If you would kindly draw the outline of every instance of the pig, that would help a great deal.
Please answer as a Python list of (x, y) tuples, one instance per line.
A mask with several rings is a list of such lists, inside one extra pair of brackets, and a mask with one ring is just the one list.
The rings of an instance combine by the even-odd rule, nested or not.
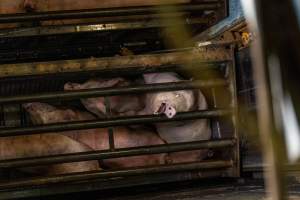
[[(185, 112), (195, 110), (206, 110), (208, 107), (205, 97), (200, 90), (194, 91), (185, 90), (183, 91), (159, 92), (146, 94), (145, 103), (145, 109), (139, 113), (142, 114), (165, 114), (169, 119), (175, 116), (177, 112)], [(205, 140), (209, 140), (211, 137), (211, 129), (209, 125), (209, 120), (205, 119), (198, 119), (200, 120), (195, 120), (179, 122), (163, 123), (159, 123), (155, 124), (158, 133), (162, 139), (168, 143), (174, 143), (189, 142)], [(170, 154), (171, 158), (174, 163), (183, 162), (190, 162), (204, 159), (207, 155), (208, 150), (202, 150), (198, 151), (180, 152)], [(174, 82), (178, 82), (182, 80), (176, 73), (153, 73), (151, 74), (145, 74), (144, 79), (146, 84), (161, 83)]]
[[(146, 101), (144, 110), (139, 112), (139, 114), (159, 114), (164, 113), (168, 118), (172, 118), (178, 112), (185, 112), (190, 111), (194, 108), (195, 100), (193, 91), (185, 90), (183, 91), (175, 91), (167, 92), (151, 93), (146, 95)], [(164, 83), (173, 82), (177, 82), (181, 81), (177, 74), (173, 73), (153, 73), (149, 74), (144, 74), (143, 76), (146, 84)]]
[[(81, 152), (86, 151), (92, 151), (88, 146), (75, 141), (63, 135), (46, 133), (47, 134), (9, 137), (0, 138), (0, 160), (14, 159), (35, 157), (55, 155), (73, 153)], [(36, 167), (26, 168), (21, 170), (34, 174), (53, 175), (81, 172), (100, 170), (100, 165), (99, 167), (98, 161), (85, 161), (83, 162), (67, 163), (59, 164), (55, 164), (50, 166)]]
[[(45, 103), (31, 103), (22, 105), (29, 114), (33, 122), (37, 124), (48, 124), (62, 122), (68, 122), (86, 120), (90, 120), (91, 118), (95, 119), (95, 117), (84, 112), (73, 110), (71, 113), (70, 109), (60, 109)], [(124, 127), (117, 127), (113, 129), (114, 131), (114, 138), (115, 148), (119, 149), (122, 148), (126, 148), (157, 145), (164, 144), (164, 142), (157, 134), (150, 130), (136, 129), (135, 130)], [(98, 128), (100, 129), (78, 130), (62, 132), (62, 134), (90, 147), (94, 150), (109, 150), (109, 143), (108, 128)], [(112, 168), (124, 168), (162, 164), (168, 162), (168, 156), (165, 154), (159, 154), (157, 155), (148, 155), (109, 159), (101, 161), (101, 167)]]
[[(138, 95), (123, 95), (121, 96), (116, 96), (108, 97), (110, 103), (111, 111), (111, 116), (127, 116), (134, 115), (144, 107), (142, 101)], [(67, 91), (77, 90), (90, 89), (100, 88), (117, 87), (128, 86), (132, 83), (122, 78), (115, 78), (111, 79), (93, 79), (88, 81), (83, 84), (73, 83), (66, 83), (63, 88)], [(107, 117), (107, 113), (105, 103), (105, 97), (96, 97), (98, 98), (93, 98), (81, 99), (82, 104), (84, 105), (87, 110), (99, 117), (102, 118)]]

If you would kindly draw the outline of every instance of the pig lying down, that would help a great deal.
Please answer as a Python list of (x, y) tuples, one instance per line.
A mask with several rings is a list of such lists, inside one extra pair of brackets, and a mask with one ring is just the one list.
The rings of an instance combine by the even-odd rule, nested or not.
[[(10, 159), (42, 156), (63, 154), (101, 150), (109, 150), (109, 137), (107, 128), (99, 128), (97, 129), (67, 131), (56, 133), (5, 138), (0, 139), (1, 159)], [(146, 94), (144, 99), (135, 95), (119, 96), (109, 97), (113, 116), (123, 116), (145, 114), (164, 114), (170, 118), (174, 117), (177, 113), (195, 110), (206, 110), (208, 106), (205, 98), (200, 90), (181, 90), (183, 91), (159, 92)], [(159, 145), (167, 143), (176, 143), (209, 140), (211, 137), (211, 130), (209, 126), (209, 120), (203, 119), (166, 123), (154, 123), (157, 133), (151, 131), (144, 127), (134, 129), (126, 127), (118, 127), (114, 128), (115, 149)], [(49, 174), (60, 174), (96, 170), (103, 168), (114, 169), (157, 165), (171, 163), (193, 162), (203, 160), (207, 155), (207, 150), (196, 150), (194, 151), (180, 152), (165, 154), (136, 156), (130, 157), (107, 159), (101, 161), (101, 166), (99, 166), (98, 161), (90, 161), (74, 163), (60, 164), (44, 167), (40, 167), (27, 170)], [(38, 125), (57, 123), (94, 120), (98, 117), (103, 119), (107, 115), (103, 96), (98, 98), (81, 99), (82, 103), (89, 112), (66, 108), (60, 108), (44, 103), (29, 103), (22, 105), (28, 113), (33, 124)], [(72, 83), (65, 84), (65, 90), (71, 90), (128, 86), (133, 83), (122, 78), (115, 78), (113, 79), (96, 79), (90, 80), (82, 84)], [(176, 73), (157, 73), (155, 74), (145, 74), (144, 79), (146, 84), (159, 83), (178, 82), (182, 80)]]
[[(164, 114), (170, 118), (174, 117), (179, 112), (186, 112), (196, 110), (205, 110), (208, 108), (206, 100), (204, 96), (200, 90), (193, 91), (191, 90), (180, 90), (182, 91), (159, 92), (146, 94), (144, 99), (136, 96), (135, 95), (111, 97), (111, 105), (115, 115), (141, 115)], [(159, 136), (167, 143), (177, 143), (199, 141), (211, 139), (211, 130), (209, 124), (209, 120), (203, 119), (189, 121), (166, 123), (159, 123), (155, 124)], [(130, 83), (125, 84), (124, 79), (120, 78), (106, 80), (103, 83), (101, 79), (95, 81), (91, 80), (83, 84), (69, 83), (65, 85), (65, 90), (78, 89), (86, 89), (123, 86), (130, 85)], [(178, 82), (183, 80), (175, 73), (154, 73), (152, 74), (146, 74), (143, 76), (146, 84)], [(207, 156), (207, 151), (205, 150), (198, 151), (174, 153), (173, 162), (188, 162), (201, 160)], [(90, 111), (102, 118), (105, 113), (104, 99), (100, 97), (101, 98), (85, 99), (81, 100), (85, 107)], [(122, 107), (127, 107), (125, 114), (120, 111)], [(143, 109), (141, 109), (141, 105), (145, 105)], [(137, 99), (135, 101), (131, 99)], [(182, 156), (177, 156), (179, 154)]]
[[(83, 152), (86, 151), (91, 151), (92, 149), (85, 145), (69, 138), (69, 137), (57, 134), (44, 134), (42, 135), (38, 135), (22, 136), (2, 138), (0, 140), (0, 160), (13, 159), (46, 156), (63, 154)], [(22, 169), (26, 172), (37, 174), (49, 174), (47, 175), (63, 174), (75, 172), (81, 172), (99, 170), (100, 168), (97, 161), (85, 161), (83, 162), (69, 163), (50, 165), (52, 166), (28, 168)]]
[[(45, 103), (31, 103), (22, 105), (28, 113), (33, 123), (38, 124), (48, 124), (62, 122), (69, 122), (96, 119), (90, 113), (68, 109), (60, 109)], [(115, 148), (126, 148), (146, 146), (164, 144), (164, 143), (157, 134), (147, 130), (138, 129), (134, 130), (124, 127), (116, 127), (114, 130), (114, 134)], [(109, 150), (109, 144), (108, 129), (104, 128), (101, 129), (79, 130), (61, 132), (61, 134), (89, 147), (94, 150)], [(165, 163), (166, 155), (164, 154), (157, 155), (152, 155), (138, 156), (123, 158), (118, 158), (103, 160), (102, 163), (108, 168), (119, 168), (132, 167), (156, 165)]]

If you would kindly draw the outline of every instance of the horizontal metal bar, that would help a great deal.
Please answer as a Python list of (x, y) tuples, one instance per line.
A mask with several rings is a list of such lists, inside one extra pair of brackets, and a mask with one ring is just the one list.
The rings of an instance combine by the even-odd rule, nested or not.
[(95, 160), (100, 160), (114, 158), (126, 157), (142, 155), (146, 155), (164, 153), (169, 153), (174, 152), (196, 150), (201, 149), (222, 148), (231, 147), (235, 145), (235, 139), (228, 139), (226, 140), (200, 141), (196, 142), (192, 142), (173, 144), (168, 144), (152, 146), (148, 146), (135, 148), (129, 148), (117, 149), (113, 151), (101, 151), (87, 152), (68, 154), (62, 155), (31, 158), (7, 160), (0, 161), (0, 168), (9, 168), (28, 167), (46, 165), (61, 163), (78, 162), (82, 161)]
[[(210, 177), (217, 177), (224, 176), (224, 169), (211, 169), (213, 170), (205, 170), (205, 173), (200, 173), (197, 171), (189, 171), (166, 173), (160, 173), (147, 175), (128, 177), (120, 179), (96, 180), (85, 182), (81, 182), (74, 184), (64, 184), (63, 187), (59, 184), (49, 186), (45, 186), (24, 188), (20, 188), (4, 190), (0, 190), (0, 200), (18, 199), (31, 198), (35, 197), (40, 199), (45, 196), (62, 195), (67, 195), (73, 193), (86, 192), (90, 192), (97, 191), (97, 192), (114, 189), (125, 188), (137, 186), (144, 186), (146, 189), (148, 185), (159, 184), (163, 184), (188, 181), (195, 180)], [(73, 199), (69, 196), (64, 196), (64, 199)], [(220, 179), (217, 184), (221, 183)], [(209, 184), (206, 181), (205, 184)], [(216, 186), (216, 183), (213, 184)], [(225, 169), (227, 171), (229, 169)]]
[(182, 20), (179, 20), (174, 23), (162, 22), (162, 20), (158, 18), (145, 17), (140, 15), (141, 16), (129, 17), (125, 17), (121, 20), (115, 17), (108, 19), (100, 19), (96, 22), (92, 24), (80, 24), (82, 23), (71, 24), (73, 23), (61, 25), (41, 26), (33, 27), (25, 28), (27, 27), (6, 29), (0, 30), (0, 38), (7, 38), (20, 37), (42, 35), (53, 35), (69, 33), (90, 32), (96, 32), (118, 30), (126, 30), (154, 28), (163, 27), (170, 27), (178, 25), (199, 25), (208, 24), (210, 20), (208, 17), (186, 17), (182, 16)]
[(0, 105), (9, 103), (11, 104), (25, 102), (31, 102), (51, 100), (66, 100), (83, 98), (87, 98), (103, 96), (109, 96), (131, 94), (137, 94), (149, 92), (166, 91), (171, 91), (192, 89), (205, 88), (213, 87), (226, 86), (228, 82), (223, 79), (214, 79), (216, 80), (196, 81), (185, 81), (174, 83), (150, 84), (146, 85), (123, 87), (117, 87), (94, 89), (74, 91), (64, 91), (60, 92), (50, 93), (31, 95), (20, 96), (4, 97), (0, 97)]
[(90, 172), (86, 173), (75, 173), (64, 175), (47, 177), (21, 181), (12, 182), (4, 183), (0, 183), (0, 190), (21, 187), (21, 188), (33, 186), (40, 186), (54, 184), (58, 184), (72, 182), (72, 183), (80, 181), (90, 181), (94, 179), (110, 178), (115, 177), (132, 176), (145, 175), (149, 174), (177, 172), (184, 171), (200, 170), (215, 169), (224, 168), (228, 168), (232, 167), (233, 163), (232, 161), (210, 161), (206, 162), (190, 163), (182, 164), (168, 165), (164, 165), (152, 167), (133, 169), (118, 170), (108, 171)]
[[(172, 12), (174, 9), (169, 5), (162, 5), (160, 6), (148, 6), (138, 7), (118, 8), (96, 9), (86, 10), (64, 11), (46, 12), (42, 13), (10, 14), (0, 15), (0, 23), (13, 23), (20, 22), (41, 21), (51, 20), (72, 19), (90, 18), (105, 17), (117, 16), (132, 15), (139, 15), (137, 14), (143, 15), (159, 13), (163, 13)], [(213, 3), (199, 4), (190, 4), (176, 5), (180, 11), (191, 12), (191, 11), (208, 10), (214, 10), (220, 8), (221, 4), (214, 2)]]
[(62, 73), (91, 72), (99, 71), (97, 72), (114, 71), (128, 69), (134, 70), (138, 68), (144, 68), (144, 70), (150, 69), (161, 68), (165, 66), (175, 65), (186, 66), (192, 65), (201, 69), (202, 64), (207, 66), (208, 62), (216, 63), (217, 62), (227, 62), (232, 60), (230, 52), (223, 46), (220, 46), (212, 48), (196, 48), (186, 51), (156, 54), (150, 54), (129, 56), (111, 57), (101, 58), (83, 59), (73, 60), (55, 61), (31, 63), (7, 64), (0, 65), (0, 78), (41, 75)]
[(106, 119), (92, 121), (78, 122), (67, 123), (55, 124), (40, 126), (27, 127), (7, 128), (0, 128), (0, 137), (18, 136), (25, 135), (41, 134), (42, 133), (59, 132), (73, 130), (82, 130), (98, 128), (104, 128), (118, 126), (124, 126), (141, 124), (170, 122), (177, 121), (198, 119), (205, 118), (212, 118), (226, 116), (232, 114), (232, 109), (227, 109), (229, 110), (223, 109), (225, 110), (196, 111), (194, 112), (179, 113), (173, 118), (170, 119), (165, 116), (161, 115), (147, 115), (132, 117), (122, 117)]

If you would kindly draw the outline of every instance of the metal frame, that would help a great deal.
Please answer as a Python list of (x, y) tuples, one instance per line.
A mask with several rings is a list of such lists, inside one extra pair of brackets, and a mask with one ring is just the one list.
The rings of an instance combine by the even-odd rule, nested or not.
[[(176, 66), (184, 64), (195, 63), (200, 60), (209, 63), (214, 63), (221, 60), (223, 64), (227, 64), (230, 71), (229, 81), (224, 80), (190, 81), (186, 81), (179, 83), (158, 84), (132, 87), (112, 88), (82, 91), (66, 93), (58, 93), (12, 97), (0, 98), (0, 104), (27, 102), (35, 100), (66, 99), (101, 96), (118, 95), (141, 92), (167, 91), (172, 90), (193, 89), (201, 87), (216, 87), (229, 85), (231, 95), (232, 103), (227, 109), (220, 109), (180, 113), (171, 120), (163, 116), (143, 116), (123, 118), (108, 118), (104, 120), (58, 124), (54, 124), (45, 126), (10, 128), (0, 128), (0, 137), (47, 133), (60, 131), (131, 125), (143, 123), (165, 122), (196, 119), (203, 118), (216, 118), (224, 116), (231, 116), (235, 124), (236, 120), (236, 104), (234, 60), (234, 54), (233, 47), (227, 50), (225, 44), (221, 43), (220, 45), (214, 44), (210, 46), (170, 53), (137, 56), (117, 58), (116, 60), (109, 58), (80, 61), (71, 61), (34, 64), (2, 65), (0, 69), (8, 69), (10, 65), (17, 68), (30, 69), (27, 73), (16, 73), (10, 70), (10, 73), (5, 73), (5, 70), (0, 70), (0, 77), (22, 77), (22, 75), (47, 75), (50, 71), (39, 71), (39, 66), (47, 66), (52, 67), (59, 63), (64, 63), (61, 67), (59, 71), (51, 71), (51, 73), (66, 73), (70, 68), (72, 72), (91, 71), (95, 70), (94, 66), (99, 63), (106, 64), (106, 66), (101, 66), (102, 70), (98, 68), (98, 72), (107, 70), (107, 67), (111, 67), (111, 71), (122, 69), (130, 71), (134, 71), (137, 66), (145, 71), (171, 64)], [(234, 126), (233, 138), (219, 140), (195, 142), (147, 147), (123, 149), (114, 149), (112, 137), (110, 137), (111, 150), (107, 151), (88, 152), (76, 154), (68, 154), (64, 155), (1, 161), (0, 168), (4, 169), (12, 167), (44, 165), (55, 163), (89, 160), (100, 158), (104, 159), (146, 154), (155, 154), (163, 152), (171, 152), (184, 151), (207, 148), (231, 148), (233, 157), (229, 160), (209, 161), (204, 161), (197, 163), (191, 163), (156, 166), (143, 168), (81, 173), (77, 173), (60, 176), (55, 176), (0, 184), (0, 200), (2, 195), (21, 190), (25, 191), (29, 188), (33, 187), (51, 187), (56, 184), (67, 183), (73, 184), (79, 181), (86, 181), (97, 180), (101, 181), (111, 178), (137, 176), (141, 175), (195, 171), (206, 173), (207, 170), (217, 172), (219, 176), (235, 177), (239, 177), (239, 151), (237, 126)], [(33, 197), (43, 195), (39, 193), (26, 193), (23, 197)], [(149, 59), (149, 63), (145, 65), (144, 59)], [(213, 55), (207, 55), (206, 52), (212, 52)], [(80, 63), (79, 68), (76, 63)]]
[[(5, 14), (0, 15), (0, 24), (15, 23), (27, 23), (29, 26), (33, 21), (35, 26), (18, 28), (3, 29), (0, 33), (0, 37), (11, 37), (26, 36), (43, 35), (69, 33), (103, 31), (114, 30), (134, 29), (157, 28), (168, 26), (172, 26), (172, 24), (164, 23), (159, 19), (160, 17), (167, 18), (174, 18), (174, 14), (183, 18), (178, 22), (188, 25), (204, 25), (204, 27), (211, 25), (221, 18), (226, 17), (227, 11), (227, 0), (207, 0), (199, 3), (171, 5), (147, 6), (120, 8), (92, 9), (81, 10), (61, 11), (37, 13)], [(84, 24), (77, 22), (77, 24), (71, 23), (63, 25), (45, 26), (42, 21), (70, 20), (68, 19), (91, 19), (92, 24)], [(210, 15), (198, 17), (189, 17), (190, 13), (201, 13), (204, 11), (218, 11), (219, 15), (214, 17)], [(174, 13), (174, 7), (180, 11)], [(37, 26), (37, 25), (42, 22), (42, 26)]]

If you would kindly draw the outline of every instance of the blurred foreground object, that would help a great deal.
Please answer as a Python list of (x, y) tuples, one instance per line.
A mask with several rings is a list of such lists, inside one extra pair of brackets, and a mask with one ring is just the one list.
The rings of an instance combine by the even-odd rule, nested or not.
[(257, 33), (258, 37), (253, 46), (252, 53), (254, 60), (254, 70), (258, 87), (257, 91), (258, 107), (258, 116), (265, 161), (269, 167), (266, 176), (266, 181), (268, 192), (272, 200), (286, 199), (285, 190), (285, 180), (284, 167), (288, 160), (294, 162), (299, 158), (299, 120), (300, 108), (299, 99), (300, 97), (298, 87), (300, 81), (298, 77), (300, 68), (300, 51), (299, 47), (300, 39), (300, 34), (296, 16), (296, 9), (292, 1), (268, 0), (261, 1), (243, 0), (243, 4), (246, 17), (253, 31)]

